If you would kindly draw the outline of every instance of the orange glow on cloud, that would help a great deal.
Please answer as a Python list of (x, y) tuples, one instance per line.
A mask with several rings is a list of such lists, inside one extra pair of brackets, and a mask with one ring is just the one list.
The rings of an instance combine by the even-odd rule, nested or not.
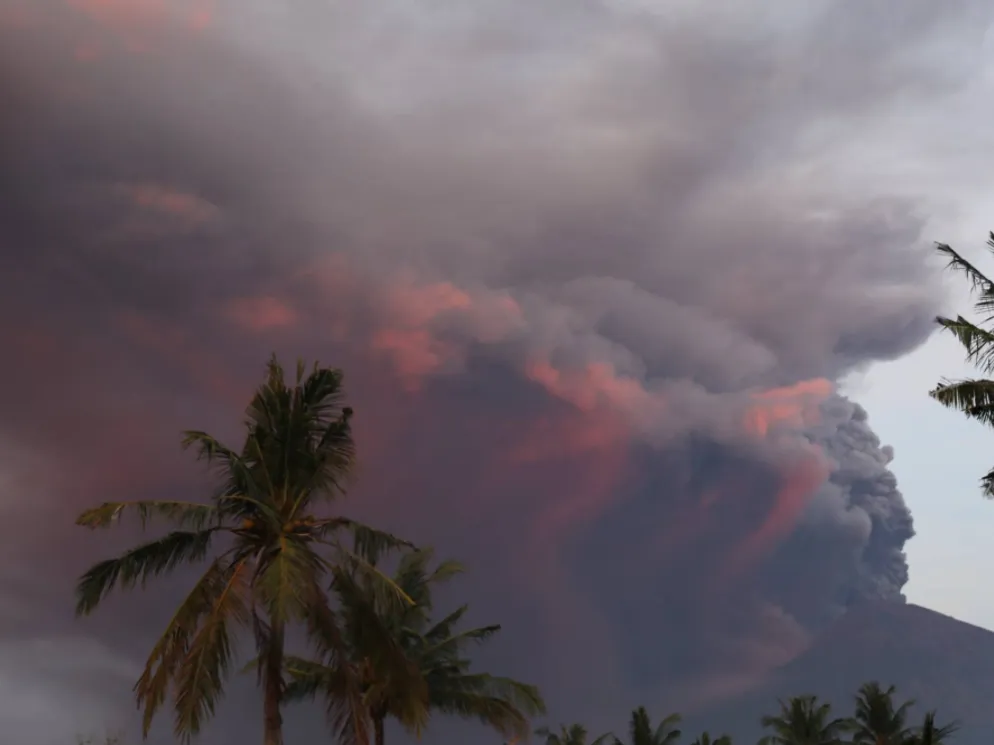
[(556, 562), (556, 557), (547, 553), (557, 551), (563, 539), (585, 524), (595, 520), (620, 498), (620, 485), (628, 472), (632, 430), (619, 414), (602, 408), (595, 413), (571, 409), (562, 409), (554, 414), (546, 414), (517, 428), (521, 433), (511, 447), (488, 469), (494, 474), (541, 474), (546, 466), (552, 465), (555, 469), (555, 486), (546, 493), (539, 510), (529, 526), (530, 543), (528, 549), (539, 553), (542, 562)]
[(427, 330), (414, 328), (388, 328), (376, 332), (370, 341), (373, 351), (389, 355), (394, 363), (395, 369), (407, 389), (413, 391), (419, 389), (423, 378), (440, 369), (455, 356), (454, 348), (437, 340)]
[(562, 372), (546, 361), (534, 361), (526, 365), (526, 375), (557, 397), (571, 403), (582, 411), (589, 412), (600, 405), (609, 404), (630, 411), (649, 403), (651, 396), (638, 380), (618, 375), (611, 365), (600, 363), (590, 363), (580, 371)]
[(394, 285), (389, 291), (385, 299), (387, 310), (394, 316), (414, 328), (423, 327), (445, 312), (452, 310), (468, 310), (474, 304), (469, 294), (448, 282), (441, 282), (421, 285), (405, 282)]
[(0, 6), (0, 29), (8, 29), (22, 31), (36, 27), (44, 21), (44, 16), (37, 6), (37, 0), (10, 0)]
[(155, 184), (139, 184), (126, 187), (127, 192), (137, 206), (163, 212), (195, 222), (205, 222), (214, 217), (218, 211), (215, 206), (203, 199), (194, 195), (177, 191)]
[(437, 339), (426, 327), (440, 315), (449, 311), (464, 311), (472, 308), (472, 300), (468, 294), (446, 282), (425, 285), (397, 284), (389, 289), (385, 298), (385, 310), (390, 318), (390, 325), (375, 332), (371, 340), (373, 351), (387, 354), (391, 358), (400, 377), (409, 390), (416, 390), (424, 377), (442, 368), (446, 363), (455, 358), (456, 352), (452, 346)]
[(772, 428), (782, 425), (795, 429), (802, 429), (817, 423), (819, 414), (819, 404), (834, 391), (830, 381), (820, 378), (800, 382), (794, 385), (770, 390), (753, 395), (754, 402), (747, 411), (744, 424), (748, 432), (761, 437), (767, 436)]
[(829, 475), (828, 463), (820, 451), (813, 449), (786, 468), (782, 475), (782, 484), (776, 495), (775, 503), (762, 524), (739, 546), (734, 550), (729, 558), (727, 576), (733, 576), (746, 569), (792, 530), (806, 507), (808, 498), (825, 482)]
[(618, 417), (605, 412), (604, 416), (595, 418), (579, 413), (566, 417), (544, 416), (531, 422), (519, 441), (508, 454), (509, 459), (516, 463), (529, 463), (578, 455), (595, 454), (629, 441), (631, 433)]
[(521, 310), (510, 297), (499, 295), (475, 298), (466, 291), (448, 282), (418, 284), (408, 276), (404, 276), (384, 289), (381, 309), (385, 317), (384, 324), (372, 335), (371, 349), (389, 357), (408, 390), (418, 389), (423, 378), (461, 360), (464, 352), (461, 347), (438, 338), (430, 327), (436, 321), (448, 314), (457, 314), (472, 327), (472, 333), (481, 342), (499, 342), (521, 321)]
[[(112, 42), (112, 46), (134, 54), (150, 53), (162, 41), (164, 32), (174, 32), (203, 33), (212, 26), (215, 20), (215, 0), (63, 0), (65, 8), (90, 21), (103, 40)], [(78, 62), (87, 63), (102, 57), (108, 50), (104, 44), (93, 39), (83, 39), (73, 46), (73, 56)]]
[(65, 0), (67, 6), (86, 15), (103, 26), (120, 31), (132, 31), (161, 26), (174, 20), (178, 20), (190, 30), (202, 31), (209, 27), (214, 19), (215, 3), (211, 0)]
[(74, 58), (80, 63), (90, 62), (100, 58), (102, 54), (102, 48), (99, 44), (91, 42), (82, 42), (76, 45), (74, 52)]
[(256, 298), (244, 298), (236, 301), (230, 305), (227, 311), (228, 315), (236, 324), (245, 329), (256, 332), (262, 332), (294, 325), (298, 320), (298, 316), (295, 310), (280, 300), (272, 296), (264, 296)]

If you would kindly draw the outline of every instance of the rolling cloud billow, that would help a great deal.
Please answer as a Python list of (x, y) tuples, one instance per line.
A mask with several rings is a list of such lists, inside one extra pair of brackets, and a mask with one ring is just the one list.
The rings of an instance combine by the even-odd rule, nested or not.
[[(105, 499), (199, 493), (205, 477), (177, 453), (178, 430), (197, 426), (234, 438), (240, 410), (270, 350), (342, 365), (354, 405), (362, 466), (346, 510), (466, 560), (472, 573), (454, 593), (506, 629), (490, 666), (543, 685), (556, 718), (614, 727), (627, 707), (650, 701), (672, 711), (744, 689), (804, 648), (810, 635), (858, 601), (902, 598), (913, 522), (864, 410), (835, 391), (846, 374), (911, 351), (927, 338), (940, 300), (924, 234), (930, 200), (866, 166), (865, 153), (928, 160), (927, 140), (910, 144), (890, 134), (893, 123), (935, 108), (970, 84), (979, 37), (993, 11), (982, 2), (745, 2), (726, 12), (686, 3), (413, 0), (405, 3), (11, 0), (0, 8), (0, 311), (8, 363), (0, 374), (0, 479), (6, 493), (5, 568), (0, 575), (0, 632), (37, 647), (38, 673), (0, 715), (24, 745), (45, 745), (103, 721), (128, 720), (130, 679), (186, 578), (78, 624), (71, 620), (71, 582), (87, 563), (135, 537), (84, 535), (70, 523), (80, 507)], [(205, 743), (236, 743), (256, 730), (252, 681), (237, 681)], [(0, 644), (0, 691), (17, 684), (21, 656)], [(307, 713), (288, 717), (302, 735), (322, 725)], [(455, 738), (459, 728), (439, 724), (438, 737)]]

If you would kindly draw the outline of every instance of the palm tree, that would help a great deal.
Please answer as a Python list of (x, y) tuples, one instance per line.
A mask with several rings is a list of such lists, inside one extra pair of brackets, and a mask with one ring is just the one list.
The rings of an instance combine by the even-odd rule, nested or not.
[(898, 745), (905, 742), (913, 733), (906, 721), (908, 710), (915, 702), (907, 701), (899, 706), (895, 706), (893, 696), (896, 690), (894, 685), (884, 689), (876, 681), (862, 685), (856, 697), (856, 711), (848, 724), (854, 745)]
[[(232, 662), (237, 631), (253, 631), (259, 660), (259, 682), (263, 690), (264, 745), (282, 745), (284, 643), (289, 625), (301, 623), (331, 659), (343, 655), (342, 628), (327, 600), (325, 573), (346, 562), (389, 591), (393, 583), (382, 581), (368, 560), (384, 549), (407, 544), (341, 516), (318, 517), (313, 510), (342, 496), (355, 454), (350, 425), (352, 410), (344, 405), (341, 370), (315, 365), (309, 375), (301, 362), (292, 388), (274, 355), (268, 363), (265, 377), (246, 410), (246, 437), (237, 452), (203, 431), (185, 431), (182, 443), (215, 468), (220, 483), (209, 502), (165, 501), (108, 502), (80, 514), (76, 523), (92, 529), (108, 527), (126, 512), (137, 513), (143, 528), (155, 516), (173, 524), (170, 533), (95, 565), (80, 578), (76, 591), (78, 615), (89, 615), (115, 586), (127, 590), (187, 563), (207, 563), (206, 569), (174, 614), (150, 654), (135, 689), (146, 736), (154, 716), (172, 690), (175, 733), (186, 743), (214, 712)], [(334, 714), (346, 742), (368, 742), (363, 717), (346, 701)], [(353, 536), (353, 550), (341, 541), (344, 533)], [(398, 589), (393, 595), (401, 603), (405, 600)]]
[(845, 720), (832, 718), (830, 704), (819, 702), (816, 696), (808, 695), (790, 698), (785, 702), (779, 700), (780, 710), (779, 715), (765, 716), (760, 720), (763, 728), (772, 730), (772, 734), (760, 739), (760, 745), (837, 745), (841, 743), (846, 724)]
[(715, 739), (712, 739), (709, 733), (705, 731), (692, 742), (691, 745), (732, 745), (732, 741), (730, 736), (726, 734), (722, 735)]
[[(650, 718), (645, 707), (640, 707), (632, 711), (629, 728), (630, 745), (674, 745), (681, 735), (681, 730), (675, 728), (682, 720), (679, 714), (671, 714), (664, 718), (656, 728), (652, 728)], [(615, 745), (623, 745), (619, 739), (615, 738)]]
[[(587, 745), (587, 739), (588, 733), (586, 727), (581, 724), (575, 723), (570, 725), (561, 724), (558, 731), (551, 730), (547, 727), (542, 727), (536, 730), (535, 734), (544, 739), (546, 745)], [(612, 733), (604, 733), (596, 738), (590, 745), (602, 745), (608, 738), (613, 737)]]
[(905, 745), (940, 745), (960, 728), (954, 721), (941, 727), (936, 726), (935, 721), (936, 711), (930, 711), (925, 713), (923, 724), (920, 728), (916, 728), (909, 738), (905, 741)]
[[(458, 562), (445, 561), (430, 569), (432, 550), (410, 551), (401, 558), (392, 582), (413, 601), (409, 606), (381, 602), (381, 595), (367, 577), (346, 572), (336, 575), (334, 586), (342, 609), (351, 664), (361, 673), (362, 700), (374, 729), (376, 745), (383, 745), (385, 737), (384, 725), (387, 718), (393, 718), (409, 731), (419, 735), (433, 712), (479, 720), (505, 736), (516, 738), (527, 736), (529, 717), (544, 712), (544, 704), (537, 688), (511, 679), (472, 672), (464, 649), (470, 644), (484, 643), (501, 630), (497, 624), (460, 632), (456, 630), (468, 608), (464, 605), (436, 623), (432, 623), (432, 587), (464, 572)], [(291, 679), (288, 697), (296, 699), (320, 696), (330, 702), (341, 696), (341, 676), (333, 660), (308, 661), (290, 657), (287, 668)], [(381, 637), (368, 635), (369, 618), (375, 619), (374, 627), (385, 629), (399, 654), (385, 654)]]
[[(994, 427), (994, 381), (988, 378), (994, 374), (994, 330), (985, 329), (960, 315), (955, 318), (937, 317), (936, 322), (945, 330), (954, 335), (966, 350), (968, 361), (974, 364), (985, 378), (954, 380), (943, 380), (930, 392), (930, 396), (946, 407), (957, 409), (968, 417)], [(936, 249), (948, 259), (948, 268), (965, 273), (976, 296), (974, 308), (988, 326), (994, 319), (994, 282), (976, 267), (948, 245), (939, 244)], [(994, 499), (994, 468), (980, 479), (983, 495)], [(994, 231), (989, 236), (987, 246), (994, 254)]]

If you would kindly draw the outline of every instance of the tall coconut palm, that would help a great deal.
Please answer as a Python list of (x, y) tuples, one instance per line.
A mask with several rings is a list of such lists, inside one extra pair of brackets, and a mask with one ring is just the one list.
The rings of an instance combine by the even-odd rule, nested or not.
[[(519, 738), (528, 734), (529, 717), (544, 712), (544, 702), (535, 687), (507, 678), (472, 672), (465, 651), (468, 645), (484, 643), (501, 630), (499, 625), (456, 631), (468, 608), (464, 605), (437, 622), (432, 622), (432, 587), (461, 574), (464, 568), (455, 561), (443, 561), (431, 569), (432, 550), (410, 551), (402, 557), (392, 581), (413, 603), (402, 607), (388, 597), (383, 604), (382, 595), (368, 577), (344, 572), (336, 574), (334, 586), (340, 602), (351, 663), (361, 674), (362, 700), (374, 729), (376, 745), (384, 745), (386, 720), (391, 717), (412, 733), (419, 734), (433, 713), (476, 719), (507, 737)], [(294, 657), (287, 661), (291, 683), (287, 695), (293, 698), (320, 696), (330, 702), (341, 696), (342, 680), (334, 660), (306, 660)], [(385, 655), (381, 637), (368, 635), (369, 618), (375, 619), (374, 627), (386, 630), (400, 654)]]
[[(955, 319), (939, 316), (935, 320), (943, 329), (957, 338), (966, 351), (967, 360), (975, 365), (983, 378), (954, 380), (943, 380), (930, 392), (930, 396), (946, 407), (957, 409), (967, 416), (989, 426), (994, 426), (994, 380), (989, 379), (994, 373), (994, 328), (984, 328), (959, 314)], [(939, 244), (936, 249), (948, 260), (948, 268), (965, 274), (975, 295), (974, 310), (981, 316), (981, 322), (990, 327), (994, 318), (994, 282), (977, 267), (947, 245)], [(994, 498), (994, 468), (980, 479), (982, 492), (986, 497)], [(994, 254), (994, 233), (990, 233), (987, 246)]]
[(952, 722), (942, 726), (935, 725), (936, 711), (926, 712), (922, 726), (914, 729), (911, 735), (906, 741), (905, 745), (941, 745), (951, 737), (959, 728), (958, 723)]
[[(645, 707), (639, 707), (632, 711), (629, 726), (629, 745), (674, 745), (681, 735), (681, 730), (676, 728), (681, 720), (681, 716), (675, 713), (664, 717), (657, 727), (653, 728), (649, 715)], [(624, 745), (619, 739), (615, 738), (616, 745)]]
[(819, 702), (816, 696), (807, 695), (790, 698), (786, 702), (779, 701), (780, 711), (778, 715), (765, 716), (760, 720), (763, 728), (771, 730), (771, 734), (760, 739), (760, 745), (840, 745), (846, 726), (846, 720), (831, 717), (831, 704)]
[(862, 685), (856, 697), (856, 708), (854, 716), (849, 720), (848, 725), (854, 745), (898, 745), (905, 742), (913, 733), (907, 722), (908, 709), (913, 705), (914, 701), (907, 701), (898, 706), (892, 700), (897, 689), (892, 685), (884, 690), (877, 681)]
[[(578, 723), (568, 725), (562, 724), (557, 731), (542, 727), (536, 730), (535, 734), (542, 738), (545, 745), (587, 745), (588, 732), (585, 726)], [(593, 740), (589, 745), (603, 745), (608, 739), (615, 737), (610, 733), (604, 733)]]
[[(239, 630), (253, 632), (260, 661), (259, 682), (263, 692), (263, 745), (282, 745), (282, 722), (284, 646), (288, 626), (301, 623), (331, 659), (343, 655), (342, 629), (327, 600), (325, 573), (346, 562), (403, 604), (404, 596), (366, 561), (384, 548), (402, 545), (400, 540), (339, 516), (318, 516), (315, 510), (341, 496), (356, 455), (350, 429), (351, 408), (344, 406), (341, 371), (315, 365), (309, 375), (301, 362), (291, 386), (274, 355), (246, 411), (244, 443), (237, 452), (203, 431), (184, 432), (183, 448), (192, 448), (217, 471), (218, 487), (208, 502), (176, 501), (108, 502), (81, 514), (76, 523), (91, 529), (109, 527), (128, 511), (137, 515), (143, 528), (155, 517), (172, 524), (172, 532), (95, 565), (78, 580), (76, 614), (89, 615), (113, 588), (131, 589), (187, 563), (207, 563), (207, 568), (175, 612), (149, 656), (135, 690), (146, 736), (153, 718), (171, 690), (175, 733), (185, 742), (195, 735), (214, 712), (231, 665)], [(344, 699), (335, 713), (341, 736), (348, 743), (368, 740), (361, 714), (348, 704), (355, 699)], [(340, 538), (350, 533), (355, 545), (350, 550)]]

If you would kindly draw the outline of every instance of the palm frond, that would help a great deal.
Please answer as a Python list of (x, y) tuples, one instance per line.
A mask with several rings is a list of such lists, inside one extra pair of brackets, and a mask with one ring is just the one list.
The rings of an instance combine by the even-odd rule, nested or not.
[(206, 432), (198, 430), (185, 430), (181, 442), (182, 450), (195, 449), (198, 460), (202, 460), (226, 472), (236, 472), (247, 471), (248, 465), (238, 453), (222, 443), (215, 437)]
[[(971, 291), (977, 295), (974, 304), (975, 310), (983, 315), (987, 321), (994, 320), (994, 284), (989, 277), (974, 264), (946, 244), (937, 244), (937, 251), (948, 259), (947, 269), (959, 272), (966, 276), (971, 286)], [(987, 243), (988, 249), (994, 252), (994, 233), (990, 233)]]
[(348, 665), (332, 667), (297, 657), (291, 657), (286, 660), (286, 670), (289, 678), (285, 693), (286, 701), (297, 701), (313, 699), (320, 695), (327, 702), (326, 713), (331, 728), (341, 742), (354, 744), (367, 742), (369, 728), (368, 711), (361, 687), (357, 685), (357, 672)]
[[(277, 525), (281, 524), (282, 520), (267, 497), (277, 487), (271, 480), (269, 470), (264, 460), (259, 458), (251, 459), (237, 453), (208, 433), (197, 430), (186, 430), (180, 445), (184, 450), (195, 449), (198, 460), (204, 460), (224, 478), (215, 498), (215, 503), (222, 512), (244, 518), (267, 518)], [(246, 449), (251, 450), (253, 442), (250, 436), (246, 443)]]
[(338, 418), (331, 423), (323, 426), (323, 430), (314, 450), (311, 477), (300, 494), (305, 495), (317, 492), (330, 496), (336, 496), (344, 493), (351, 477), (356, 460), (356, 452), (350, 422), (352, 411), (349, 407), (341, 411)]
[(198, 631), (189, 643), (189, 648), (176, 676), (176, 707), (175, 734), (185, 742), (198, 733), (206, 719), (213, 715), (217, 701), (220, 699), (233, 656), (231, 626), (246, 626), (252, 621), (251, 604), (247, 596), (248, 580), (247, 559), (243, 559), (233, 565), (221, 590), (214, 599), (210, 609), (203, 617)]
[(428, 584), (436, 585), (448, 581), (464, 573), (466, 567), (460, 562), (450, 559), (439, 563), (427, 579)]
[(935, 722), (936, 716), (936, 712), (932, 710), (925, 713), (924, 720), (922, 727), (917, 730), (909, 740), (912, 745), (941, 745), (942, 742), (960, 729), (959, 722), (951, 722), (942, 726), (937, 726)]
[(464, 604), (446, 616), (435, 624), (424, 633), (425, 640), (430, 644), (436, 644), (453, 635), (455, 627), (459, 624), (464, 616), (468, 611), (468, 605)]
[(483, 674), (474, 674), (449, 678), (434, 685), (429, 684), (429, 700), (431, 707), (443, 713), (469, 719), (476, 719), (508, 737), (526, 737), (529, 731), (529, 718), (546, 712), (545, 704), (537, 688), (511, 679)]
[(218, 596), (227, 585), (236, 566), (226, 560), (226, 555), (214, 560), (177, 609), (150, 654), (141, 675), (134, 688), (138, 705), (143, 711), (143, 736), (147, 737), (153, 718), (165, 700), (170, 685), (189, 649), (190, 640), (199, 626), (200, 620), (213, 606)]
[(318, 694), (329, 691), (339, 692), (345, 688), (348, 683), (348, 671), (341, 667), (331, 667), (312, 660), (308, 660), (297, 656), (288, 656), (285, 662), (288, 681), (285, 693), (286, 701), (296, 701), (314, 699)]
[(804, 695), (778, 701), (780, 709), (779, 715), (768, 715), (761, 718), (761, 724), (764, 729), (772, 730), (771, 734), (764, 737), (761, 741), (767, 745), (791, 745), (798, 742), (810, 743), (812, 745), (840, 745), (842, 733), (845, 729), (845, 719), (831, 719), (831, 706), (827, 703), (820, 703), (815, 695)]
[(994, 380), (976, 379), (966, 379), (955, 381), (944, 380), (928, 394), (946, 408), (951, 408), (961, 411), (967, 416), (989, 426), (994, 426)]
[(386, 615), (398, 612), (403, 612), (414, 605), (413, 599), (389, 576), (359, 554), (340, 545), (336, 548), (342, 558), (331, 573), (333, 578), (333, 587), (346, 585), (351, 581), (360, 581), (363, 585), (363, 590), (374, 598), (376, 608)]
[(979, 326), (961, 316), (954, 319), (938, 316), (935, 321), (941, 327), (956, 338), (967, 353), (967, 361), (975, 365), (986, 374), (994, 374), (994, 333)]
[[(349, 629), (352, 633), (347, 636), (338, 616), (332, 609), (315, 576), (306, 588), (307, 610), (305, 621), (309, 640), (317, 655), (317, 669), (324, 668), (325, 676), (318, 682), (324, 685), (321, 692), (326, 704), (326, 718), (341, 745), (368, 745), (370, 724), (368, 707), (364, 697), (363, 682), (351, 655), (355, 644), (363, 639), (375, 649), (381, 660), (386, 660), (400, 676), (399, 683), (417, 691), (421, 677), (414, 679), (404, 676), (411, 668), (405, 657), (402, 664), (396, 664), (396, 655), (402, 654), (395, 642), (384, 630), (377, 616), (371, 612), (368, 616), (357, 610), (354, 604), (349, 610), (356, 628)], [(355, 633), (360, 627), (364, 635), (361, 640)], [(291, 686), (295, 685), (291, 672)]]
[(326, 717), (337, 742), (341, 745), (367, 745), (369, 741), (369, 733), (371, 725), (361, 689), (354, 685), (348, 685), (337, 695), (331, 695), (326, 698)]
[(376, 529), (349, 518), (341, 517), (314, 520), (310, 525), (310, 531), (315, 538), (324, 541), (334, 538), (340, 531), (349, 534), (352, 538), (352, 552), (361, 557), (368, 563), (376, 564), (383, 555), (390, 551), (414, 548), (413, 544), (390, 533)]
[(343, 406), (342, 375), (340, 370), (315, 366), (307, 379), (303, 378), (305, 366), (298, 363), (298, 379), (292, 389), (286, 382), (283, 370), (274, 356), (268, 361), (266, 380), (257, 390), (246, 411), (246, 422), (250, 438), (258, 449), (257, 461), (267, 463), (272, 483), (279, 487), (274, 491), (285, 501), (286, 513), (292, 520), (304, 510), (315, 494), (331, 499), (341, 493), (354, 461), (354, 449), (349, 422), (352, 410)]
[[(386, 682), (386, 687), (404, 693), (404, 701), (414, 700), (422, 703), (428, 698), (424, 680), (416, 662), (406, 654), (403, 634), (399, 632), (395, 620), (398, 614), (403, 614), (407, 609), (390, 598), (384, 603), (381, 592), (367, 582), (361, 582), (354, 573), (333, 569), (332, 573), (335, 577), (334, 588), (342, 608), (345, 637), (352, 662), (367, 665), (380, 683)], [(407, 720), (417, 719), (409, 716)]]
[(675, 727), (682, 721), (682, 716), (676, 713), (672, 713), (662, 719), (654, 734), (653, 741), (656, 745), (661, 745), (672, 742), (680, 737), (683, 732)]
[(164, 519), (185, 528), (201, 530), (211, 522), (218, 519), (218, 512), (213, 505), (179, 501), (137, 500), (139, 501), (125, 501), (105, 502), (96, 507), (85, 510), (76, 518), (76, 524), (90, 529), (105, 528), (120, 520), (126, 510), (135, 512), (143, 529), (147, 527), (148, 522), (154, 518)]
[[(966, 276), (975, 291), (986, 292), (994, 288), (994, 284), (982, 271), (947, 244), (937, 243), (936, 250), (948, 259), (947, 269), (960, 272)], [(988, 239), (988, 246), (994, 251), (994, 232)]]
[(217, 528), (209, 528), (196, 531), (174, 531), (160, 539), (143, 544), (125, 553), (120, 557), (99, 562), (81, 577), (76, 588), (76, 615), (81, 616), (90, 614), (116, 585), (128, 590), (138, 584), (144, 586), (148, 579), (171, 570), (180, 564), (202, 560), (206, 555)]
[(260, 603), (265, 609), (270, 622), (283, 624), (303, 620), (309, 612), (309, 604), (313, 596), (313, 587), (329, 568), (328, 562), (305, 543), (282, 536), (278, 546), (262, 557), (257, 572), (254, 584)]
[(426, 657), (430, 659), (439, 658), (447, 658), (457, 654), (469, 643), (484, 644), (500, 632), (501, 626), (497, 624), (468, 630), (455, 634), (447, 634), (439, 641), (426, 647), (422, 653)]

